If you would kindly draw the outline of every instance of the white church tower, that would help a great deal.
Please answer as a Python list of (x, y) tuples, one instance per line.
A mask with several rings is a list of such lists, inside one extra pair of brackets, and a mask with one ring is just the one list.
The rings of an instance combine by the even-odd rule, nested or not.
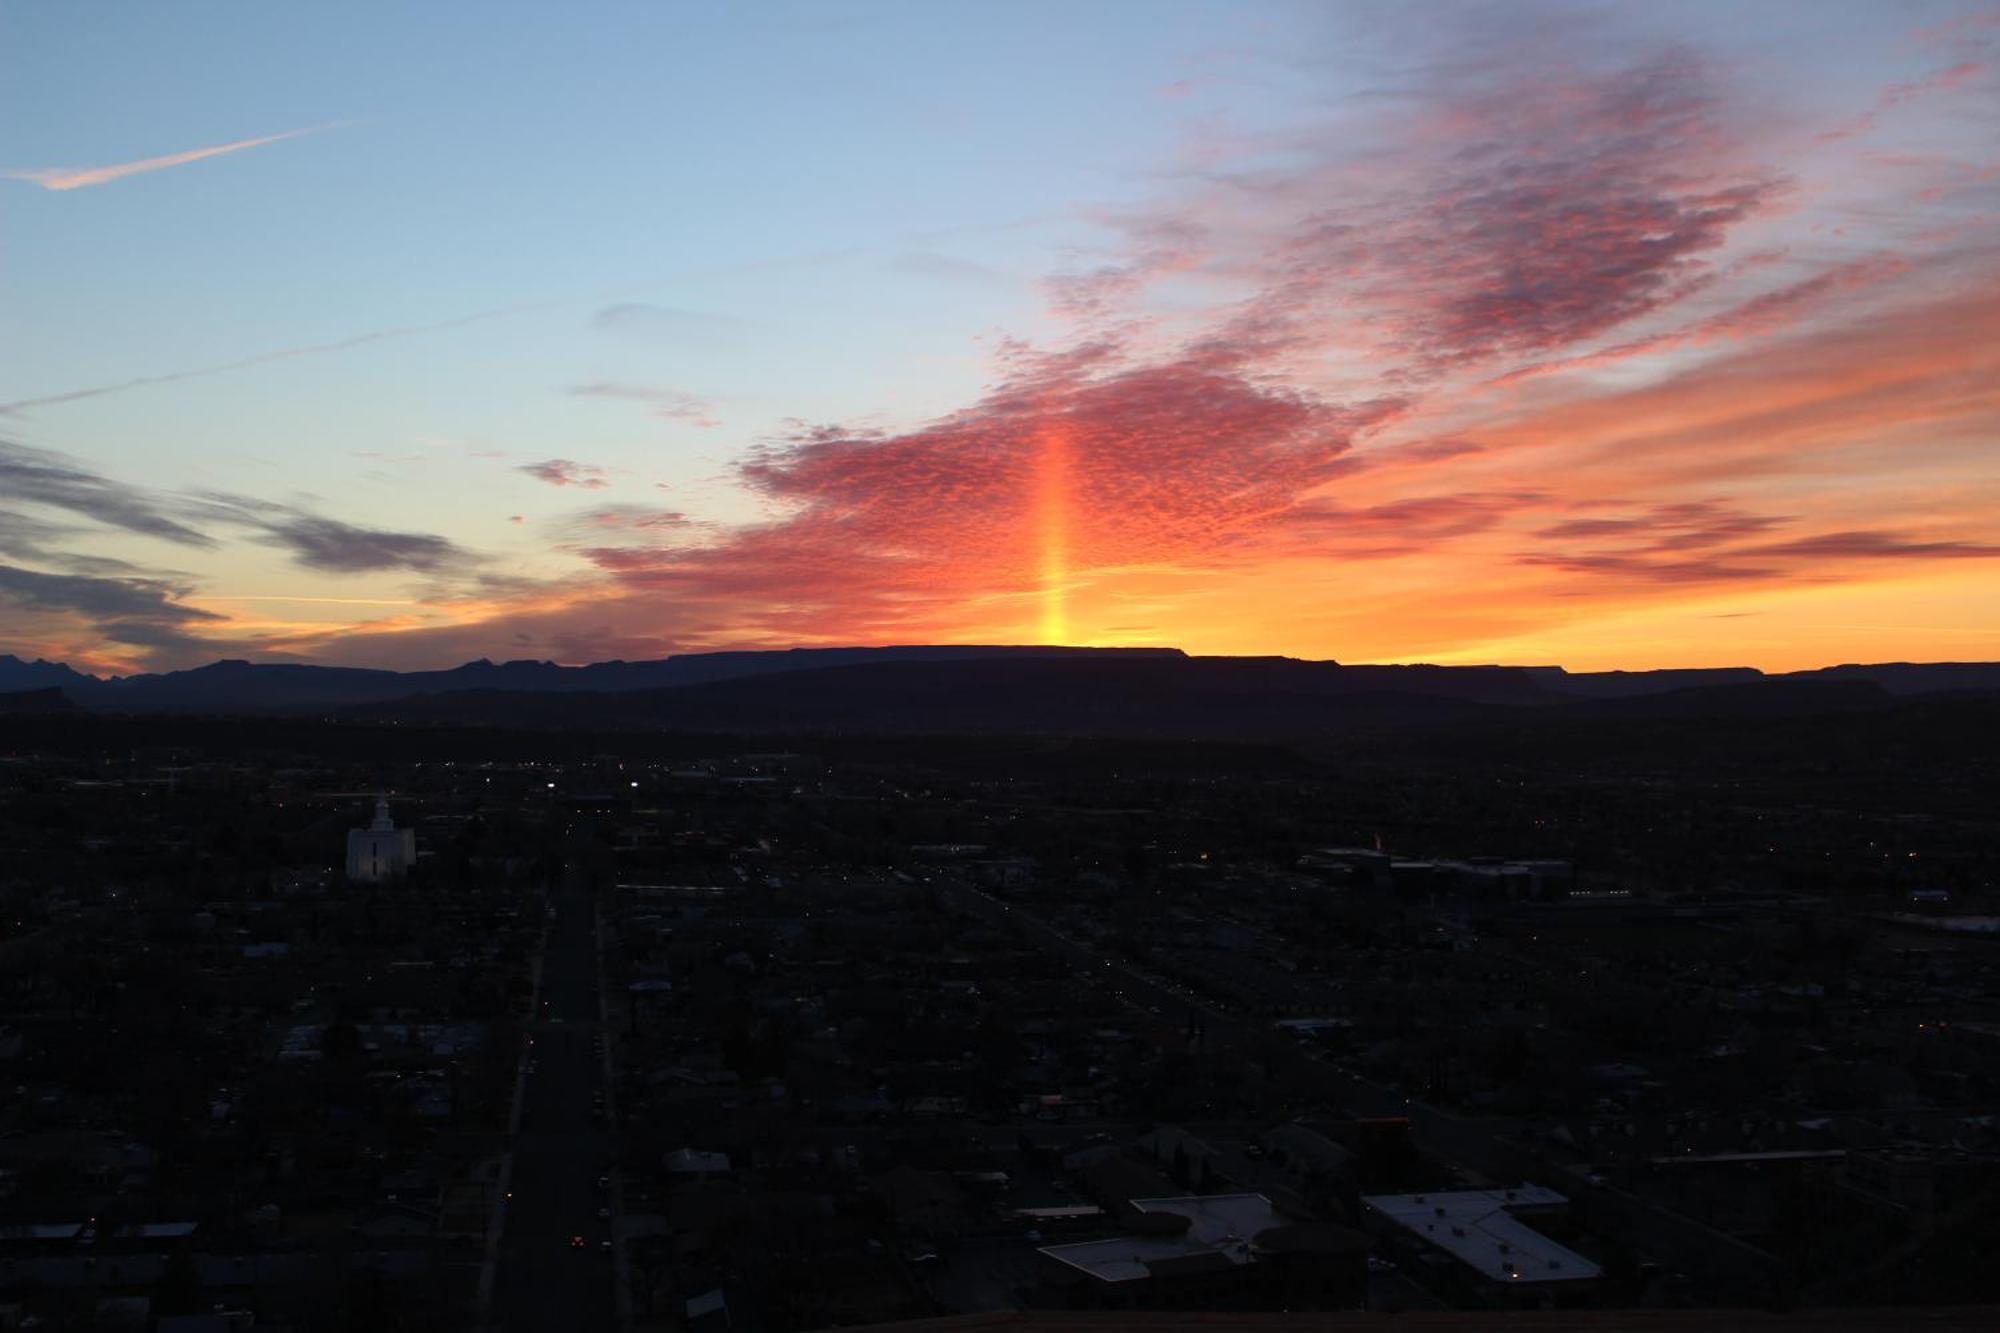
[(369, 827), (351, 829), (348, 833), (346, 875), (350, 882), (377, 883), (399, 878), (408, 871), (416, 856), (414, 829), (396, 829), (391, 818), (385, 796), (377, 799), (373, 821)]

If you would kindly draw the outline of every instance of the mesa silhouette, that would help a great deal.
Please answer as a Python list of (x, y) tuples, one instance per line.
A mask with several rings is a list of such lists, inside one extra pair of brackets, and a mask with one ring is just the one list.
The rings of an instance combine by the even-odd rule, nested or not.
[(412, 724), (734, 732), (967, 732), (1278, 737), (1375, 725), (1443, 724), (1513, 718), (1787, 717), (1881, 709), (1909, 696), (2000, 691), (2000, 663), (1850, 665), (1769, 675), (1752, 668), (1576, 673), (1558, 667), (1359, 665), (1278, 657), (1191, 656), (1178, 650), (916, 645), (698, 654), (567, 668), (550, 662), (474, 662), (446, 671), (412, 672), (233, 661), (173, 673), (101, 678), (57, 664), (0, 657), (0, 692), (20, 692), (10, 711), (46, 712), (69, 703), (95, 712), (321, 716)]

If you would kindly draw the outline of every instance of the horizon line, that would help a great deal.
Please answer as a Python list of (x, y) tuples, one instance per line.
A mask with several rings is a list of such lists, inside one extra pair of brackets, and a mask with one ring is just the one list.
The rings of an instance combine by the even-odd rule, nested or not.
[(1418, 659), (1354, 660), (1275, 653), (1193, 653), (1174, 645), (1090, 645), (1018, 643), (891, 643), (885, 644), (797, 645), (779, 648), (697, 649), (648, 658), (606, 658), (580, 662), (528, 657), (499, 659), (483, 656), (448, 665), (403, 667), (324, 662), (290, 656), (265, 659), (223, 656), (194, 665), (101, 674), (46, 657), (25, 658), (11, 652), (0, 652), (0, 658), (21, 664), (55, 667), (101, 682), (180, 674), (226, 665), (385, 672), (397, 675), (440, 674), (483, 665), (494, 667), (531, 665), (578, 671), (600, 666), (645, 665), (693, 657), (771, 655), (794, 653), (887, 652), (939, 649), (1095, 654), (1172, 655), (1185, 659), (1278, 660), (1344, 668), (1397, 667), (1476, 671), (1503, 670), (1557, 672), (1567, 675), (1652, 674), (1747, 671), (1767, 678), (1865, 667), (1989, 665), (2000, 659), (1959, 659), (1928, 661), (1907, 658), (1830, 662), (1817, 666), (1773, 670), (1740, 662), (1695, 666), (1649, 667), (1610, 667), (1576, 670), (1557, 662), (1441, 662)]

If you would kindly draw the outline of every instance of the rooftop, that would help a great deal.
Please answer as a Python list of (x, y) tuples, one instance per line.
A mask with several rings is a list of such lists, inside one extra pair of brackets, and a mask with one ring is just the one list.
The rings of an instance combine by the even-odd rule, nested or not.
[(1178, 1266), (1187, 1259), (1212, 1256), (1237, 1265), (1255, 1262), (1258, 1256), (1252, 1245), (1256, 1234), (1285, 1224), (1269, 1199), (1259, 1193), (1131, 1200), (1133, 1207), (1145, 1212), (1175, 1214), (1189, 1218), (1189, 1230), (1178, 1236), (1125, 1236), (1106, 1240), (1042, 1247), (1041, 1253), (1108, 1283), (1144, 1280), (1166, 1265)]
[(1544, 1187), (1525, 1185), (1509, 1190), (1479, 1190), (1403, 1195), (1366, 1196), (1363, 1201), (1368, 1208), (1488, 1276), (1524, 1282), (1557, 1282), (1591, 1280), (1601, 1275), (1598, 1265), (1539, 1232), (1515, 1215), (1517, 1209), (1565, 1206), (1566, 1197)]

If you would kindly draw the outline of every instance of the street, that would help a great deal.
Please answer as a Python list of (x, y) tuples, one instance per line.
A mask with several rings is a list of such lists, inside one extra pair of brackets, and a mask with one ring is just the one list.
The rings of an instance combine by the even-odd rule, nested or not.
[(612, 1224), (598, 1213), (612, 1205), (612, 1194), (598, 1179), (614, 1169), (613, 1141), (602, 1103), (604, 1063), (593, 1042), (601, 1032), (592, 902), (576, 876), (569, 874), (550, 900), (555, 911), (544, 960), (541, 995), (532, 1027), (528, 1066), (496, 1276), (493, 1325), (510, 1330), (612, 1329), (615, 1325), (612, 1257), (603, 1247), (612, 1237)]

